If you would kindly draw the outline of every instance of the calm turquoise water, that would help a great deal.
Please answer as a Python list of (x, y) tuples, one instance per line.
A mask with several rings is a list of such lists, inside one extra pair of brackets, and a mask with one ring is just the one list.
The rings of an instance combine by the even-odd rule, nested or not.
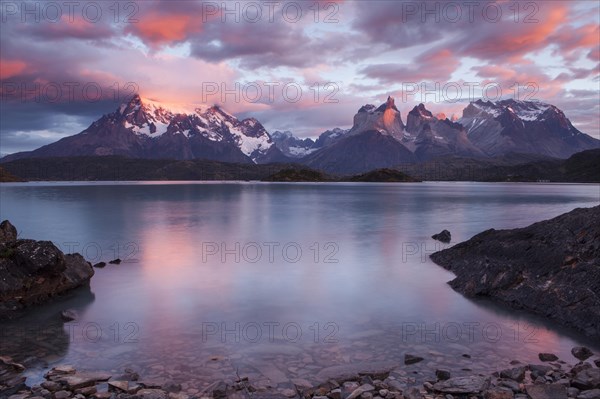
[[(80, 368), (114, 370), (132, 367), (144, 375), (192, 380), (187, 388), (199, 388), (216, 378), (229, 378), (240, 372), (266, 384), (285, 384), (287, 380), (300, 377), (310, 379), (325, 366), (361, 361), (388, 360), (401, 362), (406, 352), (423, 356), (426, 360), (407, 369), (427, 378), (436, 366), (497, 370), (513, 359), (533, 362), (541, 351), (554, 352), (569, 362), (575, 361), (568, 351), (576, 344), (597, 345), (572, 332), (549, 324), (533, 316), (462, 297), (446, 284), (454, 276), (428, 260), (428, 254), (445, 246), (429, 237), (445, 228), (451, 231), (454, 244), (485, 230), (520, 227), (581, 207), (590, 207), (600, 203), (599, 185), (447, 183), (383, 184), (148, 183), (29, 183), (0, 185), (0, 219), (10, 219), (22, 237), (50, 240), (67, 252), (80, 252), (93, 263), (121, 257), (123, 264), (96, 270), (89, 289), (37, 310), (17, 322), (3, 322), (1, 352), (12, 355), (37, 369), (68, 362)], [(79, 321), (62, 325), (57, 315), (64, 308), (78, 309)]]

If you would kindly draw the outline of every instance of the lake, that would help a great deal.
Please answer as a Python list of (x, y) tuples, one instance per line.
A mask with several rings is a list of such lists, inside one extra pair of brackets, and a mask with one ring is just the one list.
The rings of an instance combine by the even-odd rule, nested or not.
[[(263, 386), (285, 384), (298, 377), (311, 381), (324, 367), (357, 362), (402, 361), (408, 352), (426, 359), (405, 369), (418, 380), (432, 377), (435, 368), (464, 369), (465, 376), (473, 371), (494, 371), (508, 366), (511, 360), (537, 361), (538, 352), (552, 352), (572, 363), (571, 347), (583, 343), (598, 352), (600, 346), (578, 334), (531, 315), (483, 301), (466, 299), (446, 285), (454, 275), (429, 261), (428, 254), (448, 246), (431, 239), (431, 235), (447, 228), (452, 234), (452, 245), (485, 230), (522, 227), (580, 207), (592, 207), (600, 203), (599, 185), (569, 184), (442, 183), (369, 184), (337, 183), (294, 184), (276, 183), (205, 183), (168, 182), (68, 183), (0, 184), (0, 218), (12, 221), (21, 237), (52, 241), (65, 252), (80, 252), (92, 263), (120, 258), (124, 262), (97, 270), (90, 287), (36, 309), (17, 321), (2, 322), (0, 352), (29, 365), (29, 383), (40, 382), (39, 370), (58, 364), (71, 364), (80, 369), (105, 370), (117, 373), (128, 367), (149, 378), (165, 378), (184, 382), (184, 389), (193, 392), (218, 379), (234, 379), (239, 374)], [(78, 310), (79, 320), (62, 325), (58, 312), (69, 307)]]

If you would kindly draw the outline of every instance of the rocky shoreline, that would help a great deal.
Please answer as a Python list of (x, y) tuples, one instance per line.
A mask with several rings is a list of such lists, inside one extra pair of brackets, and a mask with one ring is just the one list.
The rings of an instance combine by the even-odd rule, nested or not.
[(453, 371), (444, 369), (431, 370), (431, 378), (420, 385), (406, 368), (409, 359), (404, 359), (405, 366), (387, 362), (342, 365), (324, 369), (316, 376), (324, 382), (314, 386), (304, 380), (296, 380), (290, 386), (273, 389), (255, 386), (247, 376), (238, 375), (236, 379), (216, 381), (200, 391), (196, 389), (185, 389), (182, 384), (171, 381), (146, 380), (132, 369), (126, 369), (116, 375), (100, 371), (80, 371), (69, 365), (55, 366), (44, 374), (44, 380), (40, 385), (25, 386), (24, 367), (7, 357), (0, 357), (0, 397), (11, 399), (161, 399), (238, 398), (359, 399), (453, 399), (457, 398), (480, 399), (600, 399), (600, 360), (586, 347), (574, 347), (571, 354), (580, 361), (573, 365), (559, 359), (553, 353), (539, 353), (540, 362), (526, 364), (513, 359), (510, 367), (491, 374), (475, 374), (467, 376), (453, 376)]
[(18, 238), (17, 229), (6, 219), (0, 225), (0, 319), (12, 318), (18, 316), (22, 310), (32, 305), (46, 302), (55, 297), (82, 286), (86, 285), (94, 274), (93, 266), (79, 254), (65, 254), (50, 241), (40, 241)]
[(589, 208), (579, 208), (552, 219), (536, 223), (524, 228), (508, 230), (488, 230), (476, 235), (469, 240), (430, 255), (434, 262), (456, 274), (456, 278), (448, 283), (456, 290), (469, 297), (489, 297), (515, 308), (523, 309), (546, 317), (566, 326), (576, 329), (593, 338), (600, 338), (600, 206)]

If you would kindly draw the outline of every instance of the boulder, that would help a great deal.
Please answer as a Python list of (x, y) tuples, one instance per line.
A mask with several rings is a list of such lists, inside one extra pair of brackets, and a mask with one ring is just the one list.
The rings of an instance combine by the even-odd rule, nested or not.
[(1, 229), (0, 238), (4, 239), (8, 237), (9, 241), (0, 241), (0, 318), (10, 318), (15, 316), (23, 309), (31, 305), (45, 302), (50, 298), (55, 297), (76, 288), (87, 284), (94, 273), (92, 266), (79, 254), (64, 254), (51, 241), (39, 241), (27, 239), (16, 239), (16, 229), (6, 220)]

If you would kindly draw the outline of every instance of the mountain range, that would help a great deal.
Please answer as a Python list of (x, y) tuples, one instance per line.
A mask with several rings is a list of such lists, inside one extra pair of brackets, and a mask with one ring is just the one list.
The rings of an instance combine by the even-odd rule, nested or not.
[(31, 151), (12, 154), (1, 159), (2, 163), (27, 158), (119, 155), (133, 158), (187, 160), (200, 159), (225, 162), (264, 164), (269, 163), (298, 163), (334, 174), (351, 174), (400, 165), (426, 162), (451, 156), (475, 159), (483, 159), (513, 153), (533, 154), (563, 159), (583, 150), (600, 148), (600, 141), (577, 130), (561, 110), (550, 104), (534, 101), (505, 100), (494, 102), (478, 100), (470, 103), (463, 111), (462, 117), (453, 121), (442, 115), (435, 116), (421, 103), (406, 114), (406, 124), (392, 97), (378, 107), (370, 104), (362, 106), (354, 116), (352, 129), (335, 128), (322, 133), (316, 140), (296, 137), (289, 131), (269, 133), (256, 118), (239, 119), (217, 106), (195, 108), (191, 110), (170, 109), (162, 104), (135, 96), (112, 112), (101, 117), (80, 133)]
[(17, 153), (4, 157), (3, 161), (32, 157), (96, 156), (119, 155), (135, 158), (162, 159), (201, 159), (242, 163), (267, 163), (288, 160), (276, 146), (263, 126), (254, 118), (240, 120), (217, 106), (197, 108), (191, 111), (171, 110), (162, 105), (136, 95), (113, 112), (101, 117), (80, 133), (39, 148), (33, 151)]

